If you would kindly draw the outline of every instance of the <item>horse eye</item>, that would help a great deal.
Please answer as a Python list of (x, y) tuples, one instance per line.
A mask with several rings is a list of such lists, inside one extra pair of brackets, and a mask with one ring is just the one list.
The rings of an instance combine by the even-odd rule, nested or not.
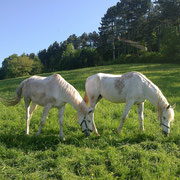
[(167, 117), (163, 117), (164, 121), (166, 118)]

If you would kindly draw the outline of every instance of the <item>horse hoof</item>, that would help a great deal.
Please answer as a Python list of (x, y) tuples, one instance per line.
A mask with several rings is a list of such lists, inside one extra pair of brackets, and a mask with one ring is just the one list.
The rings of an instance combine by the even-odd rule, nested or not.
[(63, 137), (60, 137), (61, 141), (64, 142), (67, 140)]

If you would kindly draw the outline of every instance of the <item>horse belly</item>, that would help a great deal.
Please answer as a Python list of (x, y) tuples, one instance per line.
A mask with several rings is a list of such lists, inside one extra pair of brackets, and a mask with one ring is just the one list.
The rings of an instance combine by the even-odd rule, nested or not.
[(45, 93), (47, 92), (35, 92), (37, 93), (32, 93), (30, 99), (31, 97), (31, 100), (32, 102), (37, 104), (41, 106), (46, 106), (44, 105), (51, 104), (53, 106), (57, 103), (56, 100), (56, 98), (52, 96), (49, 96)]
[(46, 99), (48, 98), (43, 97), (45, 98), (35, 96), (31, 96), (31, 100), (32, 102), (41, 106), (46, 106), (44, 105), (48, 104), (49, 100)]
[(101, 94), (104, 99), (105, 97), (105, 99), (115, 103), (122, 103), (126, 102), (126, 95), (127, 94), (123, 93), (119, 95), (116, 91), (108, 91), (102, 90)]

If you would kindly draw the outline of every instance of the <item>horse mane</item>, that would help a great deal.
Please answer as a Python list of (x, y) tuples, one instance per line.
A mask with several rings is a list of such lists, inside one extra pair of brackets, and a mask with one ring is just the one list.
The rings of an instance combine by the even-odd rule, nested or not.
[(89, 100), (86, 90), (85, 93), (83, 100), (85, 101), (86, 105), (89, 105)]
[(141, 73), (137, 73), (146, 80), (147, 84), (149, 87), (153, 87), (154, 91), (156, 92), (153, 92), (157, 95), (158, 99), (157, 107), (158, 113), (158, 119), (160, 120), (162, 116), (163, 109), (167, 106), (168, 106), (168, 102), (167, 100), (161, 91), (159, 87), (152, 82), (152, 81), (142, 74)]
[[(71, 102), (72, 106), (73, 105), (76, 110), (80, 110), (80, 111), (84, 113), (84, 114), (87, 113), (87, 108), (86, 104), (83, 99), (80, 95), (78, 91), (70, 84), (62, 77), (60, 75), (56, 75), (56, 79), (58, 79), (59, 84), (62, 89), (62, 86), (66, 94), (68, 94), (68, 97)], [(77, 108), (78, 106), (78, 109)]]

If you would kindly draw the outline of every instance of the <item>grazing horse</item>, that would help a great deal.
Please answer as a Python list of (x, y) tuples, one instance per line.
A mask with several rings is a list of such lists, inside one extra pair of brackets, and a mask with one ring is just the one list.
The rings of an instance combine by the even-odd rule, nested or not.
[[(50, 109), (54, 107), (59, 109), (59, 118), (60, 134), (60, 138), (64, 139), (63, 138), (63, 116), (66, 103), (70, 103), (74, 108), (77, 111), (79, 119), (79, 123), (82, 128), (85, 135), (90, 135), (90, 131), (92, 131), (92, 122), (89, 115), (92, 111), (92, 109), (89, 109), (83, 99), (75, 88), (66, 81), (58, 74), (55, 74), (48, 77), (33, 76), (21, 82), (21, 83), (17, 89), (16, 97), (10, 99), (6, 99), (0, 96), (0, 100), (6, 105), (13, 106), (20, 102), (21, 97), (23, 93), (25, 105), (26, 113), (26, 134), (29, 135), (29, 129), (30, 119), (33, 113), (37, 106), (37, 105), (44, 106), (40, 126), (37, 135), (39, 135), (43, 126), (44, 126), (46, 118)], [(29, 106), (32, 101), (31, 107)]]
[[(117, 103), (126, 103), (125, 107), (119, 128), (119, 132), (121, 132), (124, 123), (131, 108), (133, 104), (138, 104), (138, 109), (140, 128), (143, 132), (144, 128), (144, 118), (143, 114), (144, 106), (144, 102), (147, 98), (154, 106), (156, 106), (158, 110), (158, 117), (163, 133), (167, 135), (170, 131), (170, 124), (174, 119), (174, 110), (175, 105), (171, 107), (168, 102), (158, 87), (142, 74), (138, 72), (131, 72), (121, 75), (115, 75), (100, 73), (91, 76), (87, 78), (85, 86), (85, 95), (84, 99), (86, 104), (90, 103), (90, 107), (94, 109), (96, 105), (102, 97), (112, 102)], [(93, 125), (93, 129), (97, 135), (99, 135), (94, 121), (94, 112), (91, 115)]]

